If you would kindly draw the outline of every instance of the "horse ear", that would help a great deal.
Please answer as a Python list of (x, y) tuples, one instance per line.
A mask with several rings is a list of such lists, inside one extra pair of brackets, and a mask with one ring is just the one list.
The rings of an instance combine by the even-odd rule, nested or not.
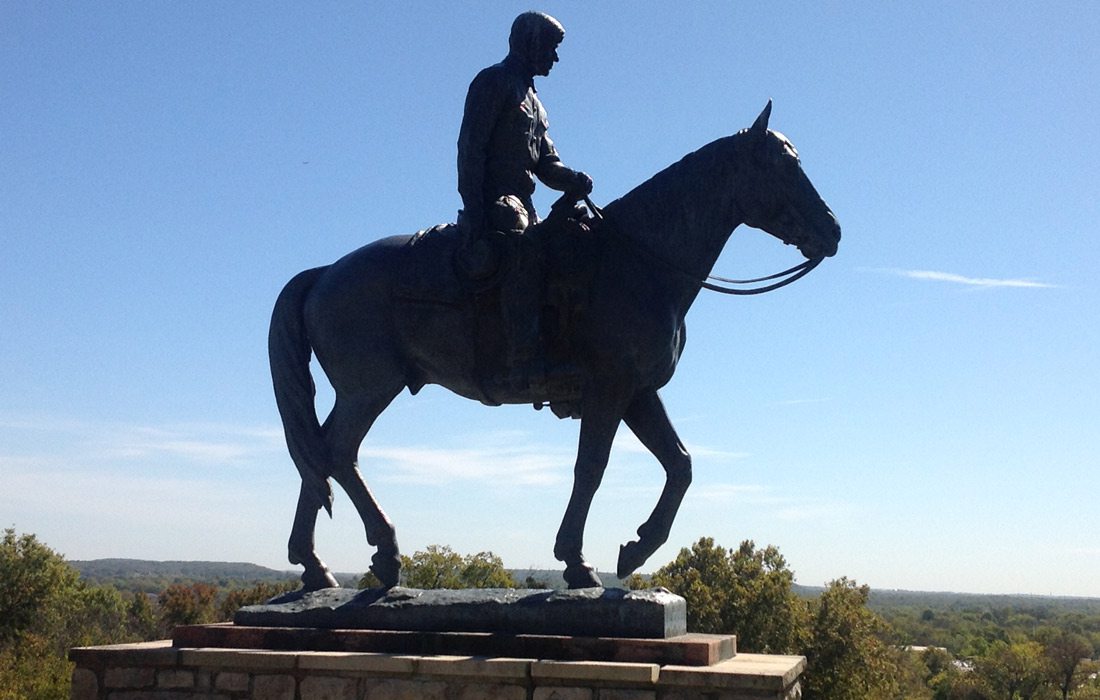
[(765, 107), (755, 121), (750, 130), (755, 134), (762, 136), (768, 130), (768, 124), (772, 108), (772, 102), (770, 98)]

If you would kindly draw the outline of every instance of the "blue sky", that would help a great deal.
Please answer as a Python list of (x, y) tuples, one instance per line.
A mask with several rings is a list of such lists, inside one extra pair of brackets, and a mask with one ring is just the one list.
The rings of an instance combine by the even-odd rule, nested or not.
[[(796, 143), (807, 172), (845, 227), (839, 254), (801, 282), (766, 296), (739, 300), (704, 293), (688, 316), (689, 343), (677, 374), (661, 394), (695, 461), (695, 480), (667, 545), (650, 560), (649, 571), (704, 534), (732, 547), (745, 538), (779, 547), (804, 585), (848, 575), (873, 587), (1100, 596), (1098, 281), (1100, 7), (1093, 3), (688, 3), (547, 3), (568, 31), (558, 66), (537, 84), (564, 160), (594, 176), (596, 201), (609, 202), (692, 149), (749, 125), (769, 98), (775, 102), (771, 125)], [(0, 5), (0, 525), (34, 533), (70, 558), (242, 559), (282, 569), (298, 478), (282, 443), (266, 362), (267, 321), (278, 289), (298, 270), (324, 264), (373, 239), (452, 220), (460, 203), (455, 187), (455, 143), (466, 87), (477, 70), (504, 57), (509, 22), (527, 3), (39, 3)], [(569, 490), (577, 424), (523, 407), (489, 409), (430, 387), (414, 398), (404, 393), (379, 420), (361, 451), (363, 468), (408, 553), (436, 542), (466, 553), (492, 549), (512, 567), (555, 566), (551, 545)], [(605, 571), (655, 503), (663, 472), (623, 429), (588, 524), (585, 554)], [(747, 227), (737, 231), (717, 265), (718, 275), (755, 277), (796, 263), (798, 253)], [(350, 503), (338, 492), (334, 518), (318, 527), (319, 554), (338, 571), (363, 571), (371, 554)]]

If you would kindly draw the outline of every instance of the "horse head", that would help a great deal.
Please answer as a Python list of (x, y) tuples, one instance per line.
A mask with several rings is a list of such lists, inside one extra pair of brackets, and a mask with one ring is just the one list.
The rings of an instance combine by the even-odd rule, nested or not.
[(747, 160), (752, 174), (738, 200), (745, 224), (765, 231), (786, 243), (796, 245), (807, 259), (817, 259), (836, 254), (841, 234), (838, 220), (803, 171), (797, 151), (788, 139), (780, 133), (767, 129), (772, 105), (770, 101), (751, 127), (741, 133), (751, 152)]

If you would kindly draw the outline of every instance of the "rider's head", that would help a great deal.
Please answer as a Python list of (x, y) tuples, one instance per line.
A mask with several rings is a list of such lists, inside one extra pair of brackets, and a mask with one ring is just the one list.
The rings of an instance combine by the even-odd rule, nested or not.
[(509, 54), (522, 60), (534, 75), (548, 75), (553, 65), (558, 59), (556, 49), (563, 39), (565, 32), (561, 24), (551, 16), (538, 12), (525, 12), (517, 17), (512, 24), (509, 40)]

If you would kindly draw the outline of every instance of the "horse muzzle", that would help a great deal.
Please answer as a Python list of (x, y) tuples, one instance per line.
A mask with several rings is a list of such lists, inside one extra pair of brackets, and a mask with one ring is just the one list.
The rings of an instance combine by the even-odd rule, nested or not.
[(841, 236), (841, 228), (834, 214), (830, 210), (826, 216), (826, 220), (815, 226), (811, 234), (795, 242), (801, 253), (808, 259), (814, 259), (835, 256)]

